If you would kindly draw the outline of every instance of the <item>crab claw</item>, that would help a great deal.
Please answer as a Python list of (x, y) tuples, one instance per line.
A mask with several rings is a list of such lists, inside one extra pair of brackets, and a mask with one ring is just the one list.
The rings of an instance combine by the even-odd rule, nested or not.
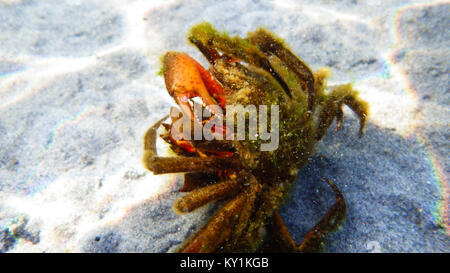
[[(188, 99), (195, 97), (200, 97), (202, 101), (207, 107), (210, 105), (220, 105), (224, 110), (226, 102), (225, 96), (222, 88), (206, 70), (196, 61), (185, 53), (173, 52), (168, 52), (163, 56), (164, 75), (166, 87), (169, 93), (180, 107), (184, 114), (188, 115), (194, 121), (195, 117)], [(215, 112), (213, 108), (210, 110), (215, 114), (220, 114)]]

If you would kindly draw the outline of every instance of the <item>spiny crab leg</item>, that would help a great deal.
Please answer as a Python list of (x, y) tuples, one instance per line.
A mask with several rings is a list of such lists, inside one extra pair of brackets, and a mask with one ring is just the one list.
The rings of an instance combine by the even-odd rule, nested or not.
[[(226, 35), (213, 30), (211, 26), (207, 27), (203, 24), (200, 24), (192, 28), (188, 36), (189, 41), (195, 45), (207, 58), (213, 64), (214, 58), (217, 58), (217, 51), (213, 51), (212, 49), (220, 51), (227, 56), (258, 66), (271, 74), (276, 79), (289, 98), (293, 98), (291, 92), (287, 84), (275, 70), (267, 58), (256, 46), (249, 43), (242, 43), (235, 39), (230, 41)], [(204, 24), (208, 25), (210, 24), (206, 23)], [(202, 39), (198, 39), (200, 36)]]
[(292, 70), (305, 85), (301, 87), (308, 93), (308, 112), (310, 116), (313, 112), (314, 102), (315, 97), (314, 80), (313, 74), (308, 66), (298, 58), (288, 49), (279, 41), (273, 38), (272, 35), (263, 29), (259, 29), (255, 32), (249, 34), (249, 38), (252, 43), (257, 45), (266, 55), (270, 55), (274, 54)]
[(156, 122), (153, 126), (149, 128), (144, 137), (144, 153), (143, 160), (144, 166), (155, 174), (183, 172), (212, 172), (225, 169), (229, 169), (242, 168), (242, 166), (237, 158), (231, 157), (233, 158), (208, 157), (204, 158), (200, 157), (186, 157), (182, 156), (174, 157), (160, 157), (157, 153), (156, 146), (157, 130), (168, 116), (167, 116)]
[[(158, 129), (161, 125), (163, 121), (167, 119), (170, 115), (166, 115), (166, 116), (157, 121), (155, 124), (148, 129), (144, 137), (144, 149), (145, 153), (144, 158), (150, 158), (156, 156), (157, 156), (156, 140), (157, 136), (157, 131)], [(145, 167), (147, 164), (145, 161), (144, 163)]]
[(345, 218), (347, 210), (346, 203), (343, 195), (334, 183), (328, 179), (324, 179), (330, 186), (334, 192), (336, 201), (322, 219), (311, 229), (308, 232), (305, 236), (303, 242), (298, 246), (296, 246), (294, 241), (289, 232), (284, 222), (278, 212), (275, 212), (272, 218), (272, 233), (277, 237), (275, 242), (281, 251), (317, 252), (320, 251), (323, 245), (323, 241), (328, 233), (334, 231)]
[(334, 87), (327, 96), (326, 100), (322, 102), (322, 108), (319, 114), (319, 123), (316, 138), (318, 141), (323, 137), (326, 131), (336, 116), (337, 122), (337, 131), (341, 127), (343, 116), (342, 106), (347, 105), (359, 118), (360, 124), (359, 137), (361, 137), (364, 129), (369, 109), (369, 105), (358, 97), (358, 91), (354, 90), (351, 84), (342, 84)]
[(272, 218), (272, 222), (271, 225), (268, 225), (268, 231), (273, 238), (271, 242), (267, 242), (267, 249), (274, 249), (279, 252), (295, 252), (296, 248), (297, 248), (295, 242), (290, 234), (288, 229), (278, 211), (274, 211)]
[[(222, 199), (237, 193), (237, 195), (227, 202), (204, 227), (184, 244), (178, 251), (181, 252), (212, 252), (219, 248), (226, 251), (228, 247), (232, 246), (238, 243), (243, 233), (246, 228), (254, 207), (257, 194), (261, 190), (261, 185), (251, 173), (244, 171), (240, 171), (234, 178), (193, 191), (177, 200), (175, 206), (177, 210), (181, 203), (183, 208), (189, 208), (189, 211), (206, 203), (215, 200)], [(196, 199), (193, 197), (199, 195)]]
[(336, 201), (323, 218), (306, 234), (304, 239), (300, 246), (298, 247), (298, 251), (303, 252), (315, 252), (319, 251), (322, 247), (325, 236), (330, 232), (336, 230), (339, 225), (345, 218), (347, 212), (347, 208), (344, 196), (333, 182), (325, 178), (325, 180), (330, 186), (334, 192)]
[(174, 207), (179, 213), (183, 213), (190, 212), (212, 201), (222, 199), (236, 194), (241, 189), (243, 177), (238, 176), (236, 179), (230, 179), (210, 185), (200, 188), (194, 190), (179, 198), (175, 202)]
[(262, 186), (251, 173), (248, 179), (248, 186), (244, 190), (247, 195), (247, 201), (243, 206), (238, 217), (233, 234), (224, 247), (225, 252), (227, 248), (233, 248), (233, 246), (238, 244), (241, 240), (242, 235), (247, 227), (247, 223), (248, 223), (255, 205), (255, 201), (257, 197), (257, 194), (261, 191)]
[(147, 165), (149, 170), (156, 174), (173, 173), (196, 172), (212, 172), (224, 169), (232, 169), (242, 167), (237, 158), (206, 157), (184, 157), (180, 156), (176, 157), (161, 157), (157, 156), (149, 159)]
[(185, 253), (206, 253), (215, 251), (232, 233), (237, 220), (239, 221), (236, 216), (240, 214), (243, 208), (248, 201), (247, 193), (245, 191), (241, 191), (236, 197), (226, 203), (208, 223), (208, 224), (190, 239), (179, 251)]

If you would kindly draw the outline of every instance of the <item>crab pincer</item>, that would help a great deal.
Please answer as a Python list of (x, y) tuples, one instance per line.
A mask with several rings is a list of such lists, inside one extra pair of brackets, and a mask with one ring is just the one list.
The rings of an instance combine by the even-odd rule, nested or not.
[[(222, 87), (218, 84), (208, 71), (207, 71), (196, 61), (188, 55), (184, 53), (174, 52), (168, 52), (163, 56), (164, 76), (167, 89), (169, 93), (180, 107), (184, 114), (189, 116), (192, 120), (196, 120), (194, 114), (188, 100), (195, 97), (200, 97), (202, 101), (207, 107), (213, 105), (218, 105), (224, 109), (226, 102)], [(209, 110), (217, 115), (222, 114), (216, 111), (217, 108), (211, 107)]]

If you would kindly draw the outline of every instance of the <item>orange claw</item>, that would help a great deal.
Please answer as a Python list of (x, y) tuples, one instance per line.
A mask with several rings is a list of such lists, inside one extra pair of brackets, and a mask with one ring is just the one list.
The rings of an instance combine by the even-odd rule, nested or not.
[[(200, 97), (204, 105), (215, 115), (223, 115), (222, 111), (218, 111), (217, 107), (209, 107), (207, 106), (218, 105), (224, 110), (226, 105), (226, 98), (224, 94), (223, 89), (210, 73), (203, 68), (199, 63), (185, 53), (175, 52), (167, 52), (163, 58), (164, 76), (166, 87), (169, 93), (175, 100), (185, 115), (195, 122), (199, 122), (199, 126), (204, 126), (196, 119), (201, 117), (195, 117), (191, 104), (189, 103), (189, 99), (196, 97)], [(234, 154), (231, 152), (205, 151), (195, 148), (191, 142), (183, 139), (173, 139), (171, 133), (171, 141), (186, 151), (193, 153), (195, 152), (205, 158), (209, 153), (219, 157), (229, 157)], [(224, 135), (231, 133), (226, 127), (219, 127), (213, 126), (212, 131), (217, 134)], [(174, 132), (178, 135), (180, 133)]]
[[(167, 52), (163, 59), (163, 64), (165, 68), (164, 75), (166, 86), (169, 93), (175, 100), (185, 114), (190, 116), (191, 120), (195, 120), (194, 114), (188, 100), (194, 97), (200, 97), (206, 106), (219, 104), (224, 110), (225, 108), (226, 100), (222, 88), (208, 72), (196, 61), (185, 53), (173, 52)], [(215, 112), (214, 109), (211, 109), (214, 114), (220, 114)]]

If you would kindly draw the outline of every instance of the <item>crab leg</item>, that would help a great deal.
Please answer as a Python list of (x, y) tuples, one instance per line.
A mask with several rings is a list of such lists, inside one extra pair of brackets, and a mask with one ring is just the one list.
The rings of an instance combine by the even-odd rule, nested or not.
[(303, 84), (302, 88), (308, 93), (308, 113), (311, 114), (313, 113), (314, 101), (315, 97), (314, 80), (313, 74), (308, 66), (297, 57), (279, 41), (272, 36), (271, 34), (263, 29), (260, 29), (255, 32), (249, 34), (249, 38), (252, 43), (257, 45), (266, 55), (274, 54), (276, 56), (292, 70), (304, 84)]
[(250, 218), (255, 205), (255, 202), (257, 195), (261, 188), (261, 185), (253, 175), (250, 175), (249, 180), (249, 185), (244, 191), (247, 195), (247, 201), (242, 208), (237, 221), (235, 225), (234, 230), (230, 237), (231, 238), (224, 247), (224, 251), (227, 251), (227, 248), (233, 249), (237, 245), (242, 241), (241, 238), (244, 232), (247, 227)]
[(186, 245), (181, 248), (178, 252), (191, 253), (198, 253), (213, 252), (228, 238), (233, 231), (233, 226), (234, 228), (237, 216), (247, 201), (247, 195), (244, 191), (223, 206), (203, 229), (202, 229), (188, 241)]
[(199, 157), (162, 157), (156, 156), (152, 158), (148, 158), (147, 165), (148, 169), (155, 174), (175, 173), (190, 172), (212, 172), (224, 169), (231, 169), (243, 167), (240, 164), (238, 159), (234, 158), (206, 157), (207, 158)]
[(267, 59), (265, 55), (253, 44), (241, 42), (241, 39), (231, 39), (225, 34), (220, 33), (213, 28), (209, 23), (202, 23), (193, 27), (188, 35), (189, 41), (199, 48), (202, 53), (209, 55), (208, 60), (213, 64), (213, 62), (217, 56), (211, 49), (222, 51), (224, 54), (232, 57), (260, 67), (270, 73), (277, 81), (289, 97), (292, 98), (290, 90), (286, 83), (278, 74)]
[(340, 127), (342, 122), (343, 116), (342, 105), (344, 104), (348, 106), (356, 113), (359, 118), (360, 122), (359, 136), (361, 137), (362, 135), (368, 113), (368, 104), (364, 101), (358, 98), (358, 92), (352, 88), (351, 84), (347, 84), (343, 85), (339, 85), (333, 88), (325, 100), (322, 105), (322, 110), (319, 115), (319, 123), (318, 132), (316, 138), (320, 140), (326, 132), (326, 131), (333, 121), (336, 116), (337, 120), (337, 131)]
[(328, 179), (324, 179), (330, 186), (334, 192), (336, 201), (319, 223), (314, 226), (306, 235), (303, 241), (299, 247), (298, 246), (298, 251), (303, 252), (315, 252), (319, 251), (322, 247), (325, 236), (330, 232), (336, 230), (339, 225), (345, 218), (347, 210), (345, 199), (343, 195), (334, 183)]
[(157, 122), (148, 129), (144, 137), (144, 150), (145, 152), (144, 159), (146, 158), (153, 157), (157, 155), (156, 143), (157, 133), (158, 128), (161, 126), (162, 122), (168, 118), (168, 114), (166, 116), (157, 121)]
[(273, 239), (265, 247), (268, 252), (276, 251), (277, 252), (294, 252), (297, 248), (294, 241), (289, 232), (283, 220), (277, 211), (275, 211), (272, 217), (272, 223), (268, 227), (268, 231)]
[(149, 128), (144, 137), (144, 153), (143, 160), (144, 166), (155, 174), (183, 172), (210, 172), (225, 169), (243, 168), (242, 167), (237, 158), (231, 158), (209, 157), (205, 158), (195, 157), (161, 157), (157, 155), (156, 144), (157, 130), (161, 124), (167, 117), (167, 116), (157, 122), (151, 127)]
[(275, 211), (272, 217), (272, 225), (268, 227), (270, 234), (274, 236), (275, 240), (265, 247), (270, 251), (287, 252), (297, 251), (302, 252), (317, 252), (321, 250), (325, 238), (328, 233), (334, 231), (345, 218), (347, 209), (344, 197), (337, 187), (328, 179), (324, 179), (331, 187), (335, 195), (336, 201), (323, 218), (312, 229), (308, 231), (302, 243), (297, 247), (296, 245), (279, 213)]
[(221, 56), (217, 50), (213, 48), (205, 46), (201, 41), (193, 37), (189, 37), (189, 41), (197, 47), (207, 59), (210, 64), (213, 65), (214, 65), (219, 58), (221, 58)]
[(238, 177), (238, 179), (231, 179), (194, 190), (179, 198), (175, 202), (174, 206), (175, 210), (181, 213), (191, 212), (195, 209), (204, 205), (212, 201), (222, 199), (236, 194), (240, 189), (242, 185), (242, 177)]

